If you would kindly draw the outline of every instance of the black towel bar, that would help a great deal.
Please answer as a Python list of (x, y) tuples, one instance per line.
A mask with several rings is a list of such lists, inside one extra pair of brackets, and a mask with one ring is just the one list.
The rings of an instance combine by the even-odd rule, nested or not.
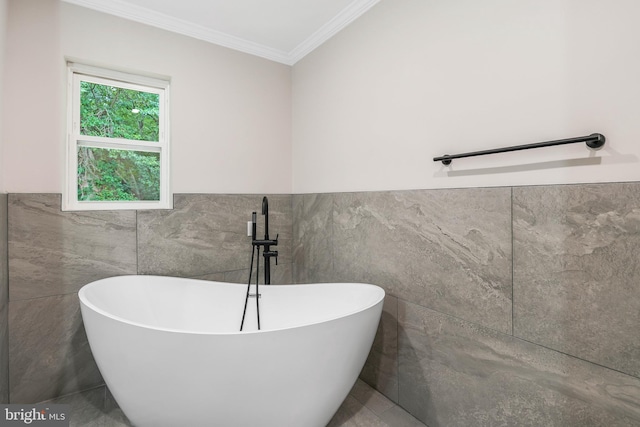
[(445, 155), (438, 157), (434, 157), (433, 162), (441, 161), (443, 165), (450, 165), (453, 159), (485, 155), (522, 150), (545, 147), (568, 144), (574, 143), (585, 142), (588, 147), (594, 149), (600, 148), (604, 145), (606, 140), (605, 136), (599, 133), (590, 134), (592, 135), (559, 140), (551, 141), (500, 148), (452, 155), (445, 154)]

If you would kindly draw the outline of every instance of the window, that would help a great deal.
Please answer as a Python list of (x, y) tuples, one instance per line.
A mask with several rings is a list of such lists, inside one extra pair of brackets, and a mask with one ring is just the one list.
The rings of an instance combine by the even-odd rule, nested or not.
[(63, 202), (63, 210), (134, 209), (171, 208), (169, 185), (169, 146), (168, 117), (169, 81), (71, 63), (68, 67), (68, 104), (66, 186)]

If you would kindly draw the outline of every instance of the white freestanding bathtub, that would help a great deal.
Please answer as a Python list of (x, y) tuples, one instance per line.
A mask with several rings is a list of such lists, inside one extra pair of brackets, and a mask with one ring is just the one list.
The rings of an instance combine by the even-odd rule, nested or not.
[(303, 285), (272, 285), (259, 287), (260, 321), (261, 330), (257, 330), (255, 297), (250, 297), (243, 332), (239, 332), (247, 286), (243, 285), (178, 278), (150, 276), (120, 276), (97, 281), (84, 286), (79, 292), (83, 320), (93, 354), (106, 383), (119, 405), (133, 425), (141, 427), (213, 426), (220, 427), (325, 427), (350, 390), (363, 366), (373, 341), (382, 310), (384, 291), (375, 285), (342, 283)]

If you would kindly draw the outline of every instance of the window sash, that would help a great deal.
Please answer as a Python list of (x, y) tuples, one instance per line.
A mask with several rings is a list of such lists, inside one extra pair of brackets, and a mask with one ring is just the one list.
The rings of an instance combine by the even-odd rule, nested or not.
[[(66, 172), (66, 193), (63, 198), (63, 210), (109, 210), (132, 209), (172, 209), (172, 201), (169, 185), (169, 141), (168, 137), (169, 81), (77, 64), (68, 64), (68, 108)], [(148, 152), (158, 152), (160, 156), (160, 201), (78, 201), (78, 147), (106, 148)], [(158, 141), (147, 141), (80, 135), (80, 81), (86, 81), (99, 84), (152, 93), (159, 95), (159, 126)]]
[(99, 148), (129, 149), (139, 151), (154, 151), (161, 152), (166, 145), (155, 142), (140, 141), (118, 138), (93, 137), (93, 136), (76, 135), (75, 139), (76, 139), (78, 145), (83, 146), (89, 146)]

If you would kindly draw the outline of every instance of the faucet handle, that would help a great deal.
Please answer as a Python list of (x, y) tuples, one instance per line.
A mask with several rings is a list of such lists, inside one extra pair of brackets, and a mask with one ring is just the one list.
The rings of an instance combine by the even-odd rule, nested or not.
[(279, 253), (277, 252), (279, 251), (268, 250), (270, 251), (263, 251), (263, 255), (266, 261), (267, 259), (267, 262), (269, 258), (275, 258), (276, 265), (278, 265), (278, 261), (277, 263)]

